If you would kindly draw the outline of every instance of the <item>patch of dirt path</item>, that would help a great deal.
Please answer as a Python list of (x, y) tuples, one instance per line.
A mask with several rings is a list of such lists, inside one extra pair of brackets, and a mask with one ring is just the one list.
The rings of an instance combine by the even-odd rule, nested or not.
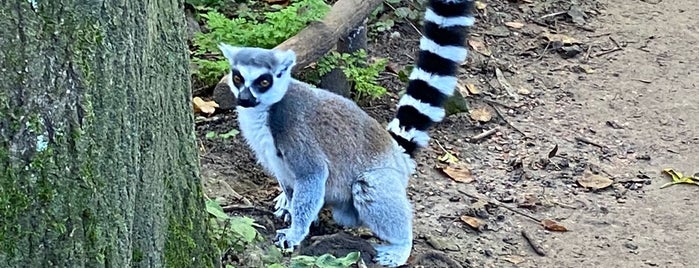
[[(679, 185), (658, 189), (670, 179), (659, 173), (669, 167), (687, 174), (699, 173), (699, 99), (697, 95), (699, 48), (699, 8), (690, 1), (631, 1), (608, 0), (600, 2), (606, 7), (591, 24), (596, 33), (572, 31), (565, 33), (593, 46), (593, 51), (621, 46), (622, 50), (595, 57), (583, 64), (591, 73), (570, 72), (572, 66), (581, 66), (581, 59), (559, 60), (549, 54), (536, 61), (519, 64), (520, 68), (509, 80), (515, 84), (530, 84), (536, 96), (534, 107), (514, 115), (510, 122), (528, 134), (527, 146), (514, 142), (509, 156), (521, 156), (525, 165), (542, 158), (555, 145), (559, 145), (558, 153), (569, 160), (550, 159), (560, 168), (526, 169), (524, 181), (512, 181), (512, 172), (501, 169), (504, 149), (497, 149), (498, 137), (477, 146), (467, 145), (460, 151), (464, 158), (472, 160), (479, 182), (473, 185), (451, 184), (433, 180), (441, 175), (427, 167), (416, 183), (418, 195), (432, 195), (441, 197), (414, 198), (418, 212), (416, 232), (426, 239), (417, 248), (427, 251), (435, 248), (430, 240), (439, 237), (448, 245), (443, 250), (466, 266), (477, 267), (699, 267), (699, 237), (693, 227), (699, 220), (696, 210), (699, 200), (699, 186)], [(532, 194), (542, 203), (535, 210), (527, 212), (540, 219), (551, 218), (566, 226), (571, 231), (562, 233), (544, 231), (532, 221), (504, 210), (484, 209), (489, 228), (477, 234), (460, 223), (450, 224), (459, 214), (473, 215), (474, 200), (468, 198), (448, 201), (460, 192), (478, 192), (507, 202), (510, 192), (515, 196), (513, 203), (521, 203), (521, 194)], [(618, 181), (638, 181), (642, 183), (616, 183), (613, 188), (589, 193), (574, 183), (581, 177), (581, 169), (589, 169)], [(527, 231), (547, 255), (538, 257), (520, 234), (521, 229)], [(460, 125), (459, 120), (451, 117), (435, 133), (446, 132), (441, 141), (449, 144), (449, 124)], [(577, 141), (578, 136), (605, 148)], [(502, 137), (516, 139), (511, 128)], [(440, 154), (438, 149), (423, 163)], [(445, 213), (452, 218), (445, 221)]]
[[(629, 44), (623, 50), (595, 62), (596, 73), (590, 74), (582, 81), (575, 81), (567, 86), (576, 98), (575, 105), (564, 105), (565, 116), (551, 122), (550, 128), (562, 129), (568, 127), (555, 123), (563, 121), (580, 123), (572, 130), (579, 133), (592, 128), (597, 132), (591, 138), (605, 144), (626, 146), (633, 151), (625, 158), (614, 159), (604, 167), (608, 172), (625, 177), (643, 171), (653, 178), (651, 185), (644, 187), (642, 193), (630, 193), (625, 203), (608, 204), (608, 213), (599, 215), (580, 215), (578, 223), (584, 226), (563, 236), (550, 247), (561, 249), (547, 261), (535, 262), (550, 267), (578, 267), (582, 266), (609, 267), (637, 267), (648, 266), (671, 267), (699, 267), (699, 237), (692, 226), (699, 222), (699, 215), (696, 211), (699, 200), (699, 186), (679, 185), (658, 189), (669, 180), (659, 174), (660, 169), (670, 167), (688, 174), (699, 172), (699, 88), (699, 19), (699, 7), (691, 0), (669, 1), (635, 1), (607, 0), (607, 10), (594, 23), (599, 32), (609, 33), (616, 41)], [(634, 156), (649, 155), (650, 161), (638, 161)], [(616, 129), (606, 125), (606, 121), (615, 122), (622, 128)]]

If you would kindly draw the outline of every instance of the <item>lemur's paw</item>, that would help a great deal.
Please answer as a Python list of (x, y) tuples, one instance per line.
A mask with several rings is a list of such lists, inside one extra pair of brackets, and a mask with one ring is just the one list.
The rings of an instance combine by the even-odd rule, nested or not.
[(277, 230), (277, 234), (275, 240), (275, 244), (279, 247), (284, 250), (293, 250), (302, 242), (305, 237), (306, 236), (295, 231), (290, 228), (286, 228), (288, 229), (283, 229)]
[(279, 196), (278, 196), (273, 200), (276, 202), (274, 208), (275, 208), (275, 212), (274, 213), (275, 217), (280, 218), (286, 223), (290, 222), (291, 217), (290, 208), (290, 203), (286, 196), (285, 192), (281, 192)]
[(410, 255), (411, 249), (411, 245), (375, 245), (375, 247), (377, 254), (374, 260), (381, 265), (391, 267), (396, 267), (402, 265), (406, 263)]

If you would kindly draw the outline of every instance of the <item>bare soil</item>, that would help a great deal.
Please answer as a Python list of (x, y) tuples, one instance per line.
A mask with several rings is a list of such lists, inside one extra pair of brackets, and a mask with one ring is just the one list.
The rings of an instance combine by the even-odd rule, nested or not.
[[(461, 75), (463, 85), (472, 84), (481, 92), (467, 97), (471, 109), (484, 108), (493, 115), (487, 123), (475, 121), (466, 113), (451, 115), (433, 129), (431, 146), (418, 155), (418, 172), (411, 182), (409, 193), (415, 209), (413, 266), (444, 267), (699, 267), (699, 236), (696, 231), (699, 188), (695, 185), (676, 185), (660, 189), (670, 179), (660, 172), (666, 167), (689, 175), (699, 171), (699, 99), (696, 95), (699, 81), (699, 6), (689, 0), (611, 0), (583, 1), (543, 0), (523, 1), (492, 0), (479, 14), (471, 39), (472, 45), (487, 47), (473, 52)], [(255, 217), (272, 235), (274, 228), (285, 227), (269, 213), (278, 190), (276, 182), (262, 171), (240, 136), (228, 139), (208, 139), (204, 136), (210, 131), (225, 132), (237, 127), (234, 111), (227, 111), (196, 125), (202, 148), (203, 176), (208, 197), (219, 198), (226, 205), (234, 205), (231, 213)], [(410, 24), (398, 23), (400, 37), (378, 36), (371, 41), (370, 55), (387, 58), (396, 66), (412, 65), (419, 36)], [(393, 92), (383, 99), (361, 105), (383, 124), (393, 115), (397, 96), (403, 85), (396, 77), (387, 73), (380, 81)], [(438, 169), (445, 165), (438, 160), (447, 150), (471, 169), (475, 181), (468, 183), (455, 182)], [(582, 187), (578, 181), (591, 173), (614, 181), (610, 186), (595, 190)], [(341, 230), (324, 216), (322, 223), (313, 229), (313, 235), (329, 235)], [(567, 232), (546, 231), (538, 221), (552, 220), (567, 228)], [(476, 217), (484, 223), (473, 229), (461, 220), (462, 216)], [(471, 143), (471, 137), (497, 127), (495, 134)], [(523, 232), (530, 236), (531, 244), (523, 236)], [(499, 80), (496, 68), (503, 73)]]

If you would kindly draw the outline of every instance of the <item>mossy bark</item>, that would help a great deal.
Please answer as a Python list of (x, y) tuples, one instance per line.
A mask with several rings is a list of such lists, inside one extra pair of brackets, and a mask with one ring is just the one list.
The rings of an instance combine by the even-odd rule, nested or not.
[(212, 267), (215, 257), (208, 238), (191, 110), (188, 55), (185, 40), (185, 22), (182, 0), (50, 0), (0, 0), (0, 159), (0, 267)]

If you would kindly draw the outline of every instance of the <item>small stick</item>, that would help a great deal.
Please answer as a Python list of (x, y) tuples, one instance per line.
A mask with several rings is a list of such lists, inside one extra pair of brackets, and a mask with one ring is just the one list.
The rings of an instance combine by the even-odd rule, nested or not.
[(589, 35), (588, 38), (596, 38), (604, 36), (608, 36), (612, 34), (610, 33), (600, 33), (602, 34)]
[(558, 16), (559, 15), (565, 14), (568, 12), (566, 11), (562, 11), (558, 12), (552, 13), (545, 15), (542, 16), (538, 19), (544, 19), (550, 17)]
[(550, 46), (551, 42), (547, 42), (546, 46), (540, 55), (537, 59), (537, 61), (542, 59), (544, 56), (546, 52)]
[(471, 143), (472, 142), (476, 142), (492, 135), (498, 131), (499, 130), (498, 127), (495, 127), (487, 131), (481, 133), (470, 138)]
[(521, 233), (527, 242), (536, 253), (541, 256), (545, 256), (546, 255), (541, 246), (537, 244), (525, 230), (521, 230)]
[(583, 137), (575, 137), (575, 140), (583, 143), (595, 146), (602, 149), (607, 147), (605, 146), (604, 146), (587, 138)]
[(490, 104), (489, 105), (490, 107), (494, 109), (496, 113), (505, 123), (516, 131), (523, 135), (526, 138), (528, 138), (528, 135), (519, 129), (509, 122), (499, 110), (494, 105)]
[(228, 213), (240, 210), (254, 210), (262, 212), (267, 214), (274, 215), (274, 212), (271, 211), (266, 209), (255, 206), (249, 205), (230, 205), (222, 207), (223, 211)]
[(622, 49), (623, 51), (623, 48), (613, 37), (609, 36), (608, 38), (614, 43), (616, 47)]
[(591, 54), (591, 50), (594, 45), (592, 45), (588, 46), (588, 48), (586, 54), (584, 58), (585, 61), (589, 60), (590, 54)]
[(457, 191), (471, 198), (473, 198), (478, 200), (482, 200), (496, 207), (500, 207), (508, 210), (512, 212), (525, 217), (539, 224), (541, 224), (541, 220), (535, 217), (524, 212), (519, 211), (516, 209), (504, 204), (501, 202), (494, 199), (488, 199), (476, 196), (465, 191), (460, 189), (457, 189)]
[(618, 47), (607, 51), (605, 51), (601, 52), (594, 55), (593, 57), (598, 57), (609, 54), (615, 52), (623, 50), (623, 49)]

